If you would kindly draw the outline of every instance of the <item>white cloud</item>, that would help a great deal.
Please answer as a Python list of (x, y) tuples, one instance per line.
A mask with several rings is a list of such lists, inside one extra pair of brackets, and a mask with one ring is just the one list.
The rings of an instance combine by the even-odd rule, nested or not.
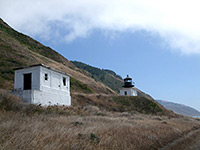
[(108, 0), (110, 1), (102, 0), (58, 0), (60, 1), (52, 0), (36, 0), (32, 1), (22, 0), (5, 0), (7, 1), (0, 0), (0, 14), (3, 19), (18, 30), (29, 34), (33, 36), (37, 35), (49, 41), (54, 36), (61, 37), (69, 42), (79, 37), (86, 37), (95, 29), (99, 29), (107, 32), (112, 31), (122, 32), (127, 30), (133, 32), (139, 30), (144, 30), (158, 35), (164, 39), (171, 47), (185, 54), (200, 53), (200, 22), (199, 18), (200, 10), (198, 7), (200, 4), (199, 0)]

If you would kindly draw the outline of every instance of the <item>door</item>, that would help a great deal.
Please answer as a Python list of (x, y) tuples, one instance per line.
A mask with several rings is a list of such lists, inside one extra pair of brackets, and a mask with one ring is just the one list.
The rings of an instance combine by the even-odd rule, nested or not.
[(30, 73), (26, 74), (24, 74), (24, 90), (30, 90), (32, 86), (32, 74)]
[(127, 91), (126, 92), (125, 90), (124, 95), (127, 95)]

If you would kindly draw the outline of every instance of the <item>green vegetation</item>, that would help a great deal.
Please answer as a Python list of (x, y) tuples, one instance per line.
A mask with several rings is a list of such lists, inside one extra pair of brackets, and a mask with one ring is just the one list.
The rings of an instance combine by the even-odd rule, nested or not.
[(114, 98), (113, 96), (113, 101), (118, 104), (119, 109), (122, 111), (135, 111), (133, 110), (140, 112), (140, 113), (151, 114), (155, 114), (159, 112), (161, 112), (162, 114), (163, 111), (158, 104), (144, 97), (140, 97), (136, 96), (138, 97), (124, 96), (115, 96)]
[(72, 123), (76, 126), (83, 125), (83, 123), (78, 121), (76, 121)]
[(72, 90), (84, 93), (88, 93), (89, 94), (94, 92), (87, 86), (87, 84), (82, 83), (79, 81), (71, 77), (70, 80), (70, 84), (71, 90)]
[(22, 56), (16, 54), (14, 50), (10, 47), (2, 44), (0, 46), (0, 59), (1, 57), (0, 62), (0, 88), (5, 88), (5, 82), (9, 81), (13, 81), (14, 79), (14, 73), (13, 68), (20, 67), (18, 66), (23, 66), (26, 64), (21, 62), (23, 61), (19, 61), (16, 59), (22, 59)]
[(95, 144), (96, 145), (100, 142), (100, 138), (95, 135), (96, 134), (91, 133), (90, 135), (90, 139), (91, 143)]
[(121, 80), (122, 80), (122, 77), (121, 76), (116, 74), (114, 71), (106, 69), (101, 69), (104, 71), (108, 73)]
[(58, 62), (63, 63), (63, 56), (60, 55), (60, 54), (53, 50), (49, 47), (47, 47), (43, 45), (35, 40), (23, 34), (16, 31), (11, 28), (4, 22), (2, 21), (4, 20), (0, 19), (0, 30), (2, 31), (11, 37), (12, 37), (31, 50), (44, 56), (52, 59)]
[(122, 86), (123, 85), (123, 81), (121, 77), (114, 72), (110, 70), (106, 70), (102, 69), (102, 70), (98, 68), (94, 67), (91, 66), (77, 61), (72, 61), (73, 64), (80, 69), (85, 70), (91, 74), (91, 77), (97, 81), (101, 82), (106, 85), (112, 89), (117, 92), (119, 92), (119, 90)]

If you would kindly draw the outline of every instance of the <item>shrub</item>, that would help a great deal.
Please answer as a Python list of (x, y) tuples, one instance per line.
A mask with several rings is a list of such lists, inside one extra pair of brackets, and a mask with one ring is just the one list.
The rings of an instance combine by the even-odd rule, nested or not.
[(76, 126), (81, 125), (83, 125), (83, 123), (78, 121), (76, 121), (72, 123)]
[(90, 139), (91, 143), (94, 143), (96, 145), (100, 142), (100, 138), (95, 135), (96, 134), (91, 133), (90, 135)]

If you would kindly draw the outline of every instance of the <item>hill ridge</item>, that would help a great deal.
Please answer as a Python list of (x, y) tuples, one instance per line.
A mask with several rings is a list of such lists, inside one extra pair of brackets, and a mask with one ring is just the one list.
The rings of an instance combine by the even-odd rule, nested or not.
[(174, 112), (178, 114), (184, 115), (187, 116), (200, 116), (200, 112), (197, 110), (189, 106), (187, 106), (183, 104), (176, 103), (163, 100), (155, 100), (158, 102), (166, 108), (173, 111)]
[(97, 81), (101, 82), (106, 85), (112, 89), (117, 92), (119, 92), (119, 91), (123, 84), (123, 82), (122, 78), (113, 71), (112, 70), (112, 75), (111, 72), (110, 74), (111, 70), (107, 71), (104, 71), (107, 69), (102, 69), (95, 67), (92, 66), (78, 61), (71, 61), (75, 66), (82, 70), (84, 70), (88, 72), (89, 73), (88, 75)]

